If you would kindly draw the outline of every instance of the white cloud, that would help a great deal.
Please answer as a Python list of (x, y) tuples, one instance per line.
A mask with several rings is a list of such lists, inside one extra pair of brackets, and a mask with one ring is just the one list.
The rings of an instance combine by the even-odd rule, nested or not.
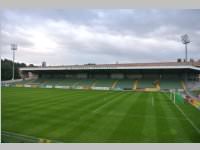
[[(175, 60), (183, 55), (183, 46), (179, 40), (181, 33), (185, 32), (181, 27), (175, 24), (164, 24), (158, 25), (157, 23), (153, 29), (149, 32), (137, 31), (137, 26), (139, 30), (141, 30), (140, 23), (135, 26), (132, 30), (122, 26), (117, 31), (115, 27), (116, 20), (111, 20), (114, 18), (110, 18), (110, 24), (105, 23), (109, 20), (109, 16), (117, 16), (111, 12), (108, 16), (107, 11), (98, 10), (96, 18), (91, 18), (91, 24), (85, 23), (78, 23), (65, 18), (59, 17), (59, 19), (54, 19), (50, 17), (28, 14), (22, 15), (19, 24), (12, 24), (12, 21), (16, 22), (21, 14), (13, 12), (7, 12), (5, 16), (4, 25), (2, 29), (2, 53), (3, 57), (7, 57), (10, 58), (11, 54), (9, 45), (11, 42), (15, 42), (19, 44), (19, 49), (17, 52), (17, 61), (40, 64), (42, 61), (46, 60), (48, 64), (78, 64), (91, 62), (98, 63), (114, 63), (115, 61), (124, 62), (149, 61), (168, 60)], [(142, 22), (138, 19), (146, 19), (142, 17), (147, 16), (147, 12), (138, 15), (136, 10), (119, 10), (119, 14), (120, 18), (129, 17), (133, 14), (137, 15), (137, 16), (135, 21)], [(197, 39), (191, 47), (191, 51), (190, 56), (196, 58), (200, 57), (200, 54), (196, 54), (199, 42)], [(200, 38), (199, 30), (194, 30), (191, 26), (192, 34), (195, 38)], [(153, 14), (158, 13), (154, 9)], [(113, 24), (113, 28), (109, 25)], [(143, 20), (144, 25), (146, 20)], [(146, 24), (147, 28), (149, 24)], [(142, 28), (145, 30), (145, 26)]]

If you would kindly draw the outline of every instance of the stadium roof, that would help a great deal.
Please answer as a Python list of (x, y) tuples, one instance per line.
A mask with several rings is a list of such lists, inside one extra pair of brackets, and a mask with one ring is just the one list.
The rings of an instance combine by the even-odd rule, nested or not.
[(105, 69), (190, 69), (198, 71), (200, 71), (200, 62), (196, 62), (190, 63), (192, 62), (187, 63), (183, 62), (162, 62), (160, 63), (135, 63), (117, 64), (93, 64), (77, 65), (59, 66), (38, 67), (24, 67), (19, 69), (22, 71), (35, 71), (52, 70), (88, 70)]

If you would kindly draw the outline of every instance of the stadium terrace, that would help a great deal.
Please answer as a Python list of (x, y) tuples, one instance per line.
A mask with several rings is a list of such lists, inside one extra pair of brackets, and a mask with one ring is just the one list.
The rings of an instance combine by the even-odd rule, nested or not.
[(125, 79), (129, 80), (133, 79), (138, 80), (155, 80), (160, 81), (158, 80), (165, 79), (172, 80), (179, 79), (185, 81), (200, 81), (200, 62), (191, 63), (169, 62), (163, 62), (161, 63), (140, 63), (118, 64), (88, 64), (82, 65), (60, 66), (37, 67), (20, 68), (20, 73), (23, 79), (29, 79), (52, 78), (59, 78), (68, 79), (72, 78), (77, 79), (116, 79), (120, 80)]
[(20, 68), (20, 74), (23, 80), (22, 82), (16, 83), (16, 86), (35, 87), (57, 88), (72, 89), (79, 89), (102, 90), (121, 90), (144, 91), (159, 91), (168, 90), (189, 91), (195, 87), (199, 87), (200, 75), (200, 62), (180, 62), (168, 62), (146, 63), (137, 63), (115, 64), (91, 64), (79, 65), (57, 66), (48, 66), (30, 67)]

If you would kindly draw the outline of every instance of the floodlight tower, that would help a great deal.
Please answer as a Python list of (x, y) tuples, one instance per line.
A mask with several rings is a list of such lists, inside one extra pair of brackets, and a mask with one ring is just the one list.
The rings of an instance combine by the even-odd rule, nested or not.
[(185, 44), (185, 62), (187, 62), (188, 56), (187, 48), (187, 44), (191, 42), (188, 35), (186, 34), (185, 34), (181, 36), (182, 43)]
[(17, 44), (11, 44), (11, 49), (13, 52), (13, 67), (12, 80), (14, 80), (14, 71), (15, 73), (14, 66), (15, 56), (15, 52), (17, 49)]

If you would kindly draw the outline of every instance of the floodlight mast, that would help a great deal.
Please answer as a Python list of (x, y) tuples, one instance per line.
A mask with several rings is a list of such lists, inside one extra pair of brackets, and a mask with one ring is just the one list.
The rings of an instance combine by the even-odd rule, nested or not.
[(17, 49), (17, 44), (11, 44), (11, 49), (13, 52), (13, 69), (12, 76), (12, 80), (14, 80), (14, 76), (15, 74), (14, 71), (15, 73), (14, 66), (15, 56), (15, 52)]
[(191, 42), (188, 35), (186, 34), (184, 35), (182, 35), (181, 38), (183, 44), (185, 44), (185, 62), (189, 61), (188, 60), (188, 55), (187, 44)]

